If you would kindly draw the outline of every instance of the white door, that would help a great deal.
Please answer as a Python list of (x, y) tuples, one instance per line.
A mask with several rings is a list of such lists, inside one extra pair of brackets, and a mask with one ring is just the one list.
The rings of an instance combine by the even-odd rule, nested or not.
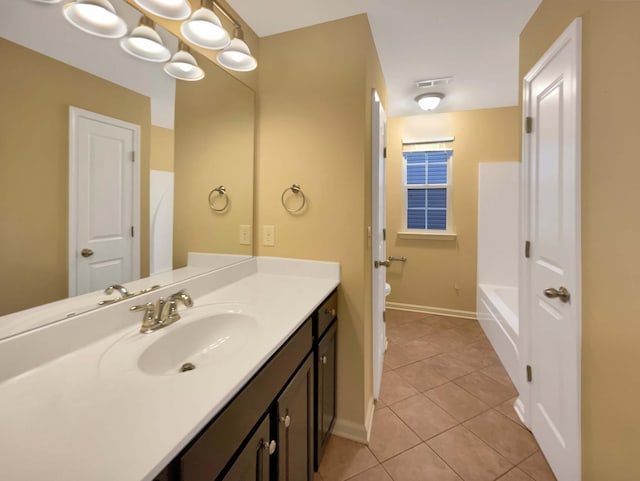
[(112, 284), (121, 284), (139, 277), (139, 126), (131, 124), (90, 112), (70, 107), (70, 165), (69, 260), (69, 295), (76, 295), (104, 288)]
[(384, 353), (386, 346), (386, 332), (384, 319), (386, 266), (375, 267), (375, 261), (384, 261), (386, 257), (386, 233), (385, 229), (386, 219), (386, 175), (385, 171), (386, 117), (376, 92), (374, 92), (372, 102), (372, 258), (372, 287), (373, 345), (373, 380), (374, 398), (378, 400), (383, 369)]
[(531, 133), (525, 133), (523, 147), (525, 239), (530, 241), (529, 258), (524, 261), (524, 303), (529, 341), (529, 362), (531, 369), (529, 413), (530, 426), (543, 452), (559, 481), (573, 481), (581, 479), (580, 382), (580, 324), (581, 320), (580, 267), (580, 23), (578, 18), (562, 35), (524, 79), (524, 122), (531, 124)]

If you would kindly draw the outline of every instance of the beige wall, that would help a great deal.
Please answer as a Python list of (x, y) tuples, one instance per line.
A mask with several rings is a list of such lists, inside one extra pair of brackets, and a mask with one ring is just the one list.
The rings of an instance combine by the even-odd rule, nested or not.
[[(370, 222), (370, 112), (371, 86), (385, 92), (366, 16), (362, 15), (337, 21), (263, 38), (260, 46), (261, 60), (258, 105), (256, 226), (260, 232), (264, 224), (275, 226), (275, 247), (262, 247), (262, 236), (257, 234), (258, 254), (341, 262), (342, 281), (339, 291), (338, 359), (338, 415), (341, 420), (362, 425), (371, 392), (370, 359), (371, 343), (369, 302), (370, 296), (369, 250), (366, 227)], [(293, 183), (300, 184), (308, 199), (308, 206), (299, 216), (285, 211), (280, 202), (282, 191)]]
[[(253, 225), (253, 183), (255, 116), (255, 97), (254, 92), (218, 67), (196, 56), (206, 75), (200, 82), (178, 82), (176, 87), (175, 128), (174, 255), (174, 268), (186, 266), (188, 251), (248, 255), (253, 253), (252, 245), (239, 245), (239, 225)], [(209, 206), (208, 199), (209, 191), (221, 185), (226, 188), (230, 204), (224, 213), (214, 213)], [(220, 199), (213, 204), (219, 208), (224, 206), (224, 202)]]
[[(517, 107), (391, 118), (388, 123), (387, 198), (387, 250), (389, 255), (409, 258), (406, 263), (394, 263), (387, 271), (387, 279), (393, 290), (387, 300), (392, 303), (441, 308), (472, 313), (476, 310), (477, 221), (478, 162), (519, 161), (519, 111)], [(412, 239), (400, 239), (397, 234), (402, 228), (403, 199), (402, 194), (402, 138), (433, 138), (454, 136), (453, 151), (453, 214), (456, 236), (456, 240)]]
[(640, 413), (637, 406), (640, 395), (640, 382), (636, 371), (640, 361), (638, 342), (640, 338), (640, 297), (637, 290), (640, 285), (640, 224), (638, 210), (640, 203), (640, 165), (638, 161), (637, 138), (640, 126), (637, 108), (640, 104), (640, 54), (640, 4), (636, 2), (567, 2), (545, 0), (521, 35), (521, 78), (576, 16), (583, 16), (582, 162), (582, 409), (583, 481), (632, 481), (640, 479)]
[(67, 297), (68, 289), (68, 143), (69, 105), (141, 125), (141, 275), (148, 275), (149, 235), (149, 168), (150, 104), (148, 98), (0, 38), (0, 57), (9, 66), (0, 77), (1, 110), (0, 117), (0, 207), (0, 253), (0, 289), (2, 296), (0, 315)]
[(175, 134), (174, 130), (152, 125), (150, 137), (150, 169), (164, 171), (173, 172), (175, 167), (174, 150), (175, 138)]

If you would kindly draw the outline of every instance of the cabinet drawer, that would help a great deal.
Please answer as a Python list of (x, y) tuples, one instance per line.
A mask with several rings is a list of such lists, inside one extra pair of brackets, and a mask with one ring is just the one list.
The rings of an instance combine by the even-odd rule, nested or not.
[(312, 322), (309, 318), (281, 349), (276, 353), (209, 425), (185, 452), (180, 459), (181, 479), (191, 481), (212, 481), (218, 477), (256, 423), (268, 409), (271, 403), (301, 363), (312, 349)]
[(336, 318), (337, 312), (337, 291), (334, 291), (320, 306), (317, 311), (317, 329), (314, 334), (317, 340), (320, 338), (331, 323)]

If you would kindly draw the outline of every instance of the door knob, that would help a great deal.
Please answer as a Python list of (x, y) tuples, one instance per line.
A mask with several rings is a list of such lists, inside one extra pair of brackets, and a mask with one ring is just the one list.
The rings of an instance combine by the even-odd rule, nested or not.
[(280, 418), (280, 422), (284, 424), (285, 428), (289, 428), (291, 421), (291, 419), (289, 415), (286, 415)]
[(269, 455), (273, 455), (275, 453), (277, 445), (275, 440), (271, 440), (270, 442), (264, 441), (262, 441), (262, 447), (268, 451)]
[(377, 268), (381, 267), (379, 266), (389, 267), (391, 263), (391, 261), (390, 260), (386, 260), (382, 261), (376, 260), (374, 263), (374, 267)]
[(569, 302), (570, 298), (570, 294), (568, 290), (564, 287), (560, 287), (559, 289), (552, 288), (548, 288), (544, 290), (544, 295), (548, 298), (560, 298), (561, 302), (565, 303)]
[(91, 249), (87, 248), (83, 248), (81, 252), (81, 255), (86, 258), (92, 256), (94, 253)]

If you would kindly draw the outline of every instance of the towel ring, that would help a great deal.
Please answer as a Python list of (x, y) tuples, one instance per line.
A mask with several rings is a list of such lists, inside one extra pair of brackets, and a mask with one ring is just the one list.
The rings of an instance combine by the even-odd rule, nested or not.
[[(208, 198), (210, 208), (215, 212), (222, 212), (226, 210), (229, 205), (230, 200), (226, 192), (226, 188), (222, 185), (210, 191)], [(220, 208), (216, 208), (214, 205), (215, 200), (220, 197), (224, 197), (225, 201), (224, 205)], [(217, 192), (218, 195), (214, 197)]]
[[(300, 211), (305, 207), (306, 203), (306, 197), (299, 184), (293, 184), (284, 190), (281, 197), (281, 202), (283, 206), (288, 212), (292, 213), (296, 213)], [(302, 198), (302, 202), (300, 206), (295, 209), (291, 209), (286, 206), (285, 201), (285, 196), (288, 191), (290, 191), (294, 194), (299, 194)]]

